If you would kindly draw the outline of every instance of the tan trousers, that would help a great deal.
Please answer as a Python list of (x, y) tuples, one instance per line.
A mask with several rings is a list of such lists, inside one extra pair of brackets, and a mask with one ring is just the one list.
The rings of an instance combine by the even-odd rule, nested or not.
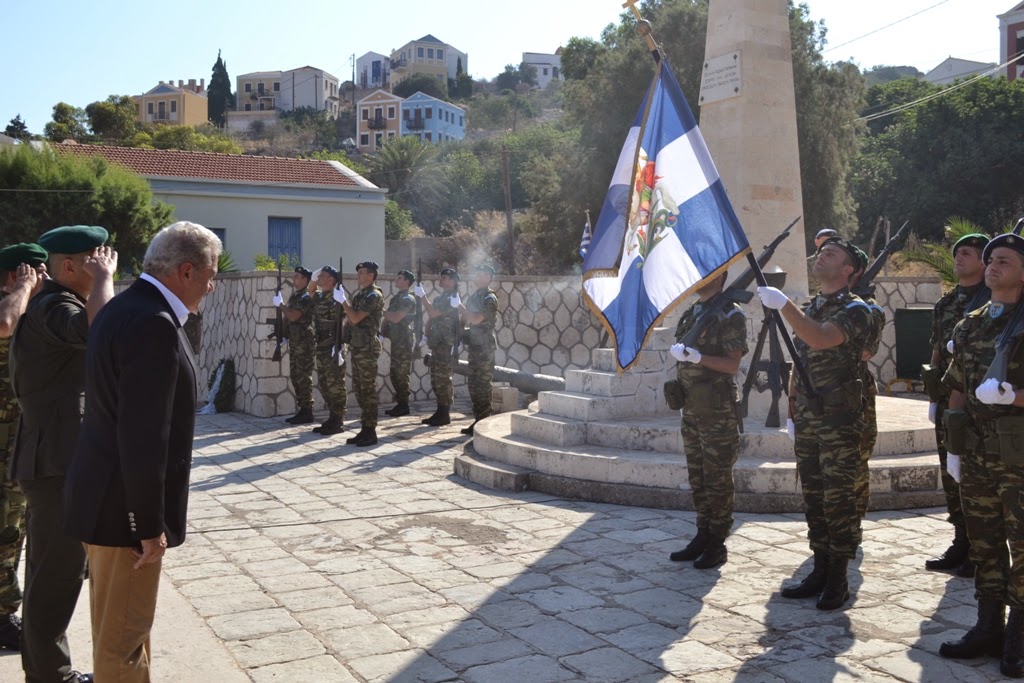
[(88, 558), (95, 683), (150, 683), (150, 633), (154, 619), (161, 566), (160, 562), (144, 565), (138, 569), (132, 569), (137, 559), (130, 548), (100, 546), (84, 544)]

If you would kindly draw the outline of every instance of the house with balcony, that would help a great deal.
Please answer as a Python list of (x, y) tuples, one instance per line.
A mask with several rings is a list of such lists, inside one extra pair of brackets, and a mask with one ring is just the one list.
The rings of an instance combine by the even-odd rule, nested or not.
[(561, 53), (562, 49), (560, 46), (554, 54), (522, 52), (522, 63), (533, 67), (536, 71), (537, 84), (539, 88), (546, 89), (551, 82), (564, 80), (561, 74)]
[(136, 114), (135, 120), (140, 123), (199, 126), (206, 123), (209, 117), (207, 96), (204, 78), (197, 84), (194, 78), (186, 83), (180, 79), (177, 86), (171, 81), (160, 81), (157, 86), (142, 95), (133, 96)]
[(236, 78), (236, 111), (265, 111), (277, 109), (281, 87), (282, 71), (266, 71), (264, 72), (254, 72), (241, 75)]
[(416, 93), (401, 102), (402, 117), (401, 122), (401, 136), (415, 136), (426, 142), (440, 143), (463, 139), (465, 135), (466, 111), (460, 107), (417, 91)]
[(411, 41), (400, 48), (391, 52), (391, 88), (413, 74), (420, 73), (435, 77), (446, 84), (448, 79), (455, 79), (460, 62), (463, 71), (468, 73), (468, 55), (450, 46), (429, 33), (418, 40)]
[(371, 51), (358, 58), (356, 62), (356, 86), (362, 89), (369, 89), (386, 88), (390, 85), (391, 60), (388, 56)]
[(1004, 14), (998, 16), (1000, 35), (1000, 64), (1006, 64), (1005, 70), (1001, 72), (1006, 76), (1007, 80), (1012, 81), (1024, 75), (1024, 58), (1007, 64), (1016, 57), (1024, 54), (1024, 2), (1020, 2)]
[(357, 102), (357, 135), (356, 146), (359, 151), (366, 153), (376, 151), (385, 141), (402, 135), (401, 114), (402, 98), (382, 90), (377, 90)]

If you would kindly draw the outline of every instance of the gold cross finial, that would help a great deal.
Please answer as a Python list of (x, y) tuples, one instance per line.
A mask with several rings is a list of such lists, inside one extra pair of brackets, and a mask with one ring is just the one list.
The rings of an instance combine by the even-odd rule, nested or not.
[(636, 5), (637, 0), (626, 0), (622, 5), (623, 8), (629, 8), (635, 17), (638, 21), (642, 19), (642, 17)]
[(631, 11), (637, 22), (637, 27), (638, 31), (644, 39), (655, 58), (656, 61), (660, 61), (660, 52), (656, 43), (651, 33), (651, 24), (643, 18), (636, 4), (638, 0), (625, 0), (622, 5), (623, 9), (627, 8)]

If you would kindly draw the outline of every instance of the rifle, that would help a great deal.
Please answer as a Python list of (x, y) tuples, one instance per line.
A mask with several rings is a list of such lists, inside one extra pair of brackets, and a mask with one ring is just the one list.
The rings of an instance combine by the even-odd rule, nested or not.
[[(343, 347), (345, 318), (344, 307), (339, 304), (336, 321), (335, 340), (335, 350), (336, 354), (335, 359), (338, 366), (344, 365), (344, 356)], [(339, 267), (337, 287), (343, 289), (342, 279), (343, 277), (343, 257), (339, 257)]]
[[(281, 362), (282, 358), (282, 343), (287, 340), (287, 332), (282, 311), (280, 306), (276, 307), (275, 317), (266, 321), (267, 323), (273, 325), (273, 330), (267, 339), (272, 339), (276, 342), (274, 351), (271, 360)], [(279, 260), (277, 272), (277, 293), (281, 293), (282, 289), (282, 275), (281, 264)]]
[(885, 264), (891, 254), (895, 251), (909, 224), (908, 219), (892, 237), (875, 259), (864, 271), (851, 291), (858, 296), (874, 298), (875, 288), (871, 283)]
[[(421, 350), (420, 346), (423, 336), (423, 307), (421, 297), (415, 296), (416, 305), (416, 309), (414, 325), (414, 343), (413, 358), (416, 359), (421, 356)], [(416, 275), (417, 283), (422, 287), (422, 259), (419, 258), (417, 264), (417, 271)]]
[[(452, 349), (452, 355), (454, 359), (458, 358), (462, 346), (463, 326), (461, 315), (461, 313), (458, 308), (454, 309), (456, 314), (455, 321), (455, 343)], [(460, 285), (457, 279), (455, 293), (460, 295)]]
[[(1002, 384), (1006, 379), (1011, 352), (1015, 349), (1017, 340), (1024, 334), (1024, 300), (1019, 300), (1012, 316), (1004, 329), (996, 339), (996, 354), (983, 380), (996, 379)], [(1024, 228), (1024, 216), (1022, 216), (1016, 224), (1012, 232), (1019, 236)]]
[[(747, 291), (747, 287), (753, 282), (755, 275), (751, 267), (747, 267), (740, 276), (723, 291), (714, 297), (705, 307), (693, 326), (683, 337), (679, 342), (689, 347), (694, 345), (706, 326), (713, 320), (729, 305), (735, 303), (747, 303), (753, 298), (753, 292)], [(774, 254), (779, 245), (790, 235), (790, 231), (803, 216), (794, 219), (769, 245), (767, 245), (757, 259), (758, 267), (764, 267)]]

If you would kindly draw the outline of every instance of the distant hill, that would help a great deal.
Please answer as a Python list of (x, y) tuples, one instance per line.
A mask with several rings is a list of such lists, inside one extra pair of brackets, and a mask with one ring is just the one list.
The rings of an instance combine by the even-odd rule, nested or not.
[(920, 78), (925, 74), (912, 66), (876, 66), (864, 72), (864, 77), (868, 87), (885, 83), (907, 77)]

